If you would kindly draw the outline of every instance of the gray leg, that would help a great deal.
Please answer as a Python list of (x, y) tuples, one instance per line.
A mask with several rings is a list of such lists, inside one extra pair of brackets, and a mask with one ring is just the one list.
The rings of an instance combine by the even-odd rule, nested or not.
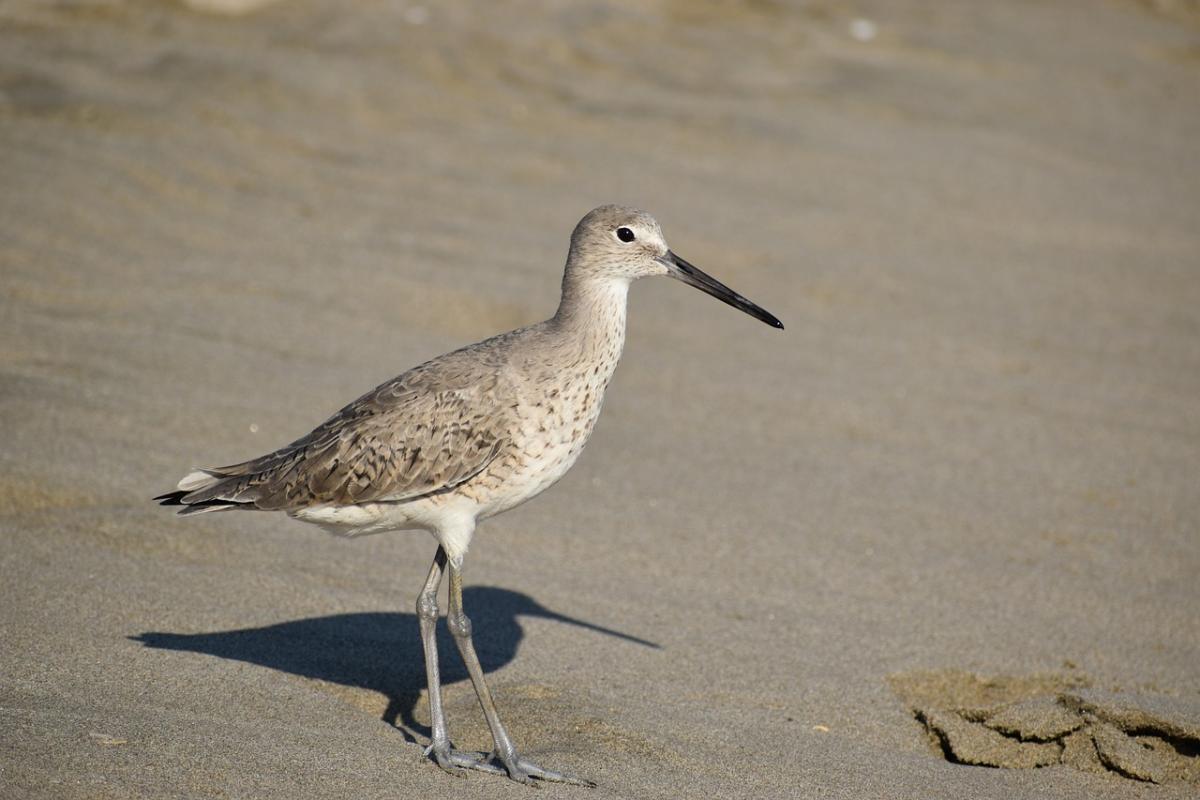
[(438, 593), (447, 559), (444, 549), (439, 546), (427, 580), (417, 600), (416, 610), (419, 621), (428, 682), (428, 692), (431, 720), (431, 741), (425, 755), (432, 755), (438, 765), (448, 772), (463, 774), (468, 767), (487, 771), (502, 772), (499, 768), (487, 763), (485, 754), (454, 751), (449, 740), (440, 687), (440, 676), (436, 637), (436, 626), (439, 612), (438, 603)]
[(521, 783), (531, 783), (534, 778), (542, 780), (589, 786), (596, 784), (557, 772), (545, 769), (519, 756), (513, 743), (502, 724), (489, 689), (484, 680), (483, 671), (473, 646), (471, 621), (463, 611), (462, 596), (462, 577), (460, 568), (451, 563), (449, 570), (450, 576), (448, 625), (466, 666), (493, 737), (494, 745), (493, 758), (500, 761), (510, 778)]

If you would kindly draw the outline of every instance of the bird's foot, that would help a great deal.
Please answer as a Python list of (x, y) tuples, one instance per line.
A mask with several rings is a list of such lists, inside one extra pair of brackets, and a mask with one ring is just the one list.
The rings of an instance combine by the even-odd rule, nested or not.
[(514, 753), (508, 759), (493, 752), (490, 757), (492, 762), (499, 760), (510, 779), (528, 785), (535, 784), (535, 781), (555, 782), (578, 786), (593, 787), (597, 786), (594, 782), (582, 779), (563, 773), (546, 769)]
[(495, 774), (505, 774), (505, 769), (493, 763), (489, 754), (472, 751), (463, 751), (454, 749), (447, 743), (443, 744), (430, 744), (425, 751), (425, 755), (433, 758), (440, 768), (449, 773), (460, 776), (465, 776), (468, 770), (474, 769)]
[(429, 744), (424, 753), (433, 758), (440, 768), (449, 773), (461, 776), (466, 774), (468, 770), (476, 770), (490, 774), (505, 775), (514, 781), (528, 785), (534, 785), (539, 781), (564, 783), (578, 786), (595, 787), (596, 783), (552, 770), (546, 769), (533, 762), (514, 754), (509, 758), (502, 758), (494, 752), (487, 754), (481, 752), (456, 750), (447, 744)]

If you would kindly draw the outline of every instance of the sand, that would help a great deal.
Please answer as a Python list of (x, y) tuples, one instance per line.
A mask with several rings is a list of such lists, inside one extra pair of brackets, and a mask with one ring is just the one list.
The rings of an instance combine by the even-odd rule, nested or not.
[[(192, 466), (236, 462), (290, 441), (359, 393), (430, 356), (552, 313), (569, 229), (594, 204), (623, 201), (654, 212), (676, 251), (782, 317), (781, 334), (670, 280), (633, 287), (628, 345), (595, 437), (577, 467), (551, 492), (481, 527), (467, 564), (468, 600), (489, 678), (514, 738), (530, 757), (598, 782), (598, 788), (546, 787), (542, 796), (604, 798), (1168, 798), (1193, 796), (1200, 683), (1200, 158), (1200, 28), (1193, 4), (1104, 0), (1045, 3), (520, 3), (249, 3), (5, 2), (0, 13), (0, 767), (3, 798), (531, 798), (533, 790), (486, 776), (447, 777), (421, 756), (429, 727), (413, 604), (434, 544), (419, 532), (345, 541), (276, 516), (241, 514), (181, 520), (149, 502)], [(466, 748), (489, 742), (462, 667), (446, 657), (451, 735)], [(928, 720), (1009, 754), (1007, 769), (964, 764)]]

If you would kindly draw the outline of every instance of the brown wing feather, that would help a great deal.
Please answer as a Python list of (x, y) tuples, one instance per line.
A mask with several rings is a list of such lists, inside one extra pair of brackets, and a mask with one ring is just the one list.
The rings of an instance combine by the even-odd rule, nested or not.
[[(184, 505), (218, 502), (252, 506), (264, 510), (284, 510), (325, 503), (344, 505), (378, 501), (402, 501), (454, 488), (478, 474), (499, 454), (506, 441), (502, 434), (508, 427), (493, 414), (508, 407), (499, 369), (479, 371), (479, 360), (456, 376), (457, 359), (444, 357), (415, 369), (381, 386), (347, 406), (305, 437), (260, 458), (207, 471), (214, 482), (179, 497)], [(493, 416), (480, 414), (486, 408)]]

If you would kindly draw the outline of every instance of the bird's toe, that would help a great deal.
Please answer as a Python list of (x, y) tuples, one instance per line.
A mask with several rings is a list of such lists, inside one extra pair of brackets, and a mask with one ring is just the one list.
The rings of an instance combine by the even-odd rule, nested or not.
[(505, 765), (510, 778), (519, 782), (534, 785), (538, 782), (550, 782), (589, 787), (596, 787), (595, 783), (560, 772), (544, 768), (533, 762), (517, 756)]
[(432, 745), (427, 749), (426, 754), (431, 756), (440, 768), (449, 773), (459, 776), (465, 776), (469, 770), (476, 770), (494, 774), (504, 774), (505, 770), (490, 761), (488, 754), (478, 752), (457, 750), (447, 746), (440, 746)]

